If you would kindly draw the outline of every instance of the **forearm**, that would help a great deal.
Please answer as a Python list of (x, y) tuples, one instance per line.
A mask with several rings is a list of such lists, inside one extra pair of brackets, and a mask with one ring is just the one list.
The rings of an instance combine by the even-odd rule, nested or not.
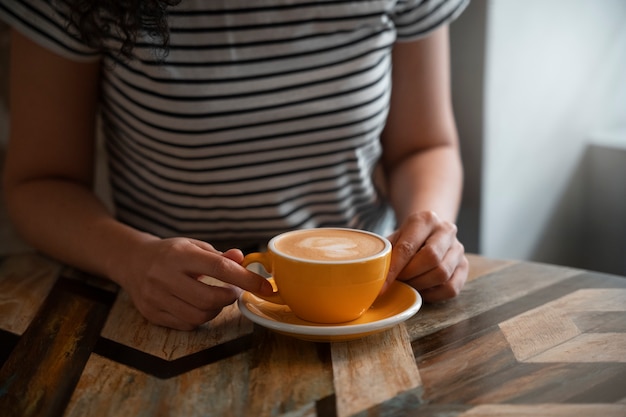
[(58, 179), (35, 179), (16, 184), (6, 190), (7, 205), (11, 219), (20, 233), (26, 241), (39, 250), (63, 262), (85, 271), (109, 278), (119, 283), (114, 271), (115, 265), (124, 264), (123, 259), (127, 257), (134, 245), (156, 237), (135, 230), (115, 220), (104, 206), (88, 187), (69, 181)]
[(398, 164), (388, 169), (387, 173), (389, 196), (397, 217), (399, 225), (412, 213), (423, 211), (433, 211), (443, 220), (455, 222), (460, 204), (463, 178), (462, 166), (458, 150), (453, 146), (438, 146), (406, 157)]

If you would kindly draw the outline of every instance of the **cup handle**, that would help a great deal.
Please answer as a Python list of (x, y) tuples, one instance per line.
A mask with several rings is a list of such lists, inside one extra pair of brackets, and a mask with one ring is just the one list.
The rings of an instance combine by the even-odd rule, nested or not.
[[(246, 267), (253, 263), (259, 263), (270, 273), (272, 273), (271, 267), (271, 263), (269, 261), (269, 256), (267, 252), (255, 252), (249, 254), (245, 256), (241, 266)], [(279, 292), (275, 282), (273, 278), (268, 278), (274, 290), (273, 295), (263, 295), (256, 293), (252, 293), (257, 297), (269, 302), (277, 304), (285, 305), (286, 304)]]

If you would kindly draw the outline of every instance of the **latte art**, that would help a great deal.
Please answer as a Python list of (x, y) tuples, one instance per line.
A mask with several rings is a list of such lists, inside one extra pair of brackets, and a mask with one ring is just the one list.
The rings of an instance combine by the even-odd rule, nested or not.
[(345, 259), (350, 259), (359, 256), (360, 252), (357, 243), (351, 239), (338, 237), (333, 238), (319, 237), (308, 237), (297, 243), (297, 246), (305, 250), (309, 250), (317, 252), (322, 258)]
[(294, 257), (311, 260), (332, 261), (337, 261), (350, 260), (364, 258), (374, 255), (382, 251), (386, 244), (380, 239), (374, 236), (356, 231), (348, 230), (321, 230), (312, 229), (301, 231), (284, 236), (276, 242), (276, 248), (281, 252)]

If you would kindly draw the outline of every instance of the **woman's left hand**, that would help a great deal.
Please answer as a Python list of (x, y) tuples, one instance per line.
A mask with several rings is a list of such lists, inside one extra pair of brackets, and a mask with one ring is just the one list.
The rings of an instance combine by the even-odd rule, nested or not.
[(389, 238), (393, 246), (391, 265), (385, 288), (395, 279), (405, 282), (419, 291), (426, 302), (436, 302), (452, 298), (459, 294), (468, 278), (469, 264), (464, 252), (464, 248), (457, 238), (457, 226), (450, 222), (441, 220), (433, 211), (423, 211), (410, 216)]

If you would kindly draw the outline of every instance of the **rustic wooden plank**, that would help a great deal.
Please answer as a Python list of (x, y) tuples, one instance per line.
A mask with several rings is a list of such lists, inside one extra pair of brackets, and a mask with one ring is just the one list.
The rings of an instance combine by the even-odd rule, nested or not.
[(337, 417), (336, 396), (337, 395), (333, 394), (322, 398), (316, 401), (315, 408), (316, 414), (317, 416), (332, 417)]
[[(469, 337), (501, 322), (510, 318), (559, 299), (582, 289), (599, 289), (604, 288), (615, 289), (626, 287), (626, 279), (617, 278), (601, 274), (583, 272), (564, 279), (557, 279), (555, 283), (547, 287), (543, 287), (529, 293), (521, 292), (518, 297), (505, 302), (498, 295), (483, 287), (481, 283), (488, 283), (492, 287), (507, 292), (507, 283), (516, 291), (516, 282), (523, 281), (526, 277), (513, 274), (509, 277), (504, 277), (504, 282), (492, 281), (490, 276), (479, 279), (469, 284), (480, 283), (487, 301), (486, 305), (497, 304), (490, 309), (483, 311), (483, 307), (478, 308), (467, 304), (469, 300), (433, 305), (426, 304), (418, 314), (406, 322), (412, 340), (419, 339), (419, 343), (413, 343), (414, 351), (417, 356), (463, 337)], [(479, 297), (469, 296), (477, 305), (483, 304), (484, 300)], [(440, 319), (448, 325), (442, 326), (435, 320)], [(504, 273), (518, 266), (513, 266), (500, 273)], [(549, 281), (549, 274), (545, 279)], [(532, 281), (528, 286), (533, 286)], [(494, 298), (498, 300), (491, 302)], [(447, 311), (448, 317), (444, 315)]]
[(333, 367), (334, 383), (337, 399), (337, 413), (338, 417), (349, 416), (391, 399), (404, 392), (414, 390), (421, 389), (421, 380), (410, 345), (410, 341), (404, 325), (400, 324), (387, 331), (349, 342), (332, 343), (331, 348)]
[(470, 265), (468, 276), (468, 281), (471, 281), (482, 276), (494, 273), (514, 264), (520, 262), (513, 260), (505, 260), (493, 259), (474, 254), (466, 254)]
[(170, 361), (113, 341), (103, 338), (98, 340), (93, 352), (119, 363), (129, 366), (147, 374), (163, 379), (171, 378), (183, 374), (200, 367), (223, 360), (249, 350), (254, 343), (251, 334), (243, 337), (225, 342)]
[(4, 410), (6, 416), (59, 416), (70, 397), (76, 383), (98, 336), (112, 302), (113, 294), (98, 292), (65, 279), (60, 279), (54, 286), (49, 295), (0, 371), (0, 378), (3, 394), (0, 398), (0, 409)]
[(581, 274), (580, 270), (533, 263), (518, 263), (499, 270), (496, 274), (485, 275), (468, 283), (460, 295), (456, 298), (443, 303), (425, 305), (420, 312), (406, 322), (411, 341), (476, 316), (516, 299), (564, 281), (570, 278)]
[(460, 415), (463, 417), (534, 417), (538, 416), (545, 417), (587, 417), (591, 416), (614, 417), (623, 417), (626, 413), (626, 405), (614, 404), (546, 404), (524, 405), (500, 404), (480, 405)]
[(526, 361), (533, 362), (580, 362), (584, 363), (597, 362), (608, 363), (606, 362), (621, 363), (626, 363), (626, 334), (622, 333), (591, 333), (589, 334), (581, 334), (577, 336), (531, 357)]
[[(417, 363), (424, 386), (424, 398), (427, 402), (443, 404), (447, 402), (458, 403), (473, 398), (473, 391), (479, 383), (487, 390), (490, 384), (485, 382), (485, 378), (517, 364), (517, 360), (513, 354), (505, 337), (497, 327), (493, 326), (492, 328), (470, 338), (461, 339), (454, 343), (448, 344), (443, 348), (418, 356)], [(468, 391), (467, 398), (462, 395)], [(495, 383), (500, 384), (502, 380)]]
[[(555, 402), (564, 401), (575, 396), (589, 400), (595, 395), (602, 399), (611, 394), (613, 402), (624, 396), (612, 393), (611, 388), (622, 385), (621, 381), (626, 380), (626, 373), (615, 363), (581, 364), (587, 367), (581, 368), (568, 364), (520, 366), (512, 362), (509, 366), (494, 366), (490, 363), (484, 364), (484, 369), (457, 367), (452, 363), (448, 364), (454, 369), (460, 369), (458, 378), (452, 379), (449, 388), (446, 381), (434, 386), (429, 378), (429, 370), (423, 368), (420, 362), (420, 370), (425, 386), (433, 389), (425, 396), (427, 400), (443, 403), (447, 401), (458, 402), (474, 401), (487, 403), (508, 401), (535, 402), (541, 397), (547, 402)], [(412, 342), (418, 359), (434, 358), (438, 355), (448, 353), (451, 358), (464, 356), (462, 347), (454, 354), (454, 350), (480, 336), (487, 325), (497, 329), (498, 322), (525, 312), (529, 308), (545, 305), (554, 305), (563, 297), (589, 286), (621, 285), (622, 281), (606, 280), (587, 274), (581, 274), (544, 290), (540, 293), (531, 294)], [(579, 384), (565, 386), (561, 381), (584, 381)], [(605, 389), (595, 392), (591, 388), (605, 386)], [(485, 348), (490, 350), (493, 343), (485, 343)], [(532, 332), (527, 335), (532, 338)]]
[(499, 324), (499, 326), (509, 343), (516, 357), (520, 361), (525, 361), (581, 334), (581, 332), (572, 320), (563, 312), (546, 305), (514, 317)]
[(438, 388), (431, 388), (426, 378), (426, 372), (420, 367), (427, 390), (423, 398), (430, 403), (443, 405), (452, 403), (467, 404), (518, 403), (538, 404), (543, 403), (579, 403), (618, 402), (623, 396), (623, 383), (626, 373), (623, 365), (617, 366), (609, 363), (597, 364), (538, 364), (518, 363), (511, 366), (492, 369), (472, 368), (472, 371), (460, 371), (456, 379), (445, 377), (452, 385), (447, 387), (443, 381), (438, 381)]
[(613, 288), (609, 289), (580, 289), (501, 323), (500, 327), (507, 338), (518, 360), (537, 362), (626, 362), (626, 334), (620, 333), (582, 334), (572, 317), (573, 313), (588, 312), (624, 312), (626, 308), (626, 289)]
[[(414, 416), (439, 416), (452, 417), (458, 414), (462, 410), (468, 409), (468, 406), (448, 406), (440, 408), (435, 413), (432, 409), (430, 413), (425, 411), (429, 408), (424, 402), (420, 390), (411, 390), (400, 394), (392, 398), (353, 415), (350, 417), (383, 417)], [(322, 413), (317, 416), (324, 416)], [(446, 414), (440, 414), (445, 411)]]
[[(100, 415), (104, 416), (131, 415), (175, 415), (188, 416), (219, 415), (249, 415), (270, 416), (274, 415), (315, 416), (318, 400), (333, 395), (332, 370), (327, 345), (305, 342), (259, 329), (253, 335), (252, 348), (204, 366), (189, 369), (177, 376), (161, 378), (141, 371), (141, 367), (134, 368), (115, 362), (115, 355), (106, 358), (96, 355), (87, 367), (68, 408), (68, 415)], [(131, 335), (132, 326), (137, 325), (137, 337), (128, 339), (116, 338), (146, 351), (134, 354), (152, 355), (161, 349), (165, 352), (154, 357), (158, 360), (168, 359), (172, 366), (196, 354), (204, 355), (204, 351), (193, 353), (196, 349), (219, 348), (230, 343), (230, 338), (242, 334), (242, 329), (253, 329), (252, 324), (243, 319), (235, 306), (231, 306), (216, 319), (223, 315), (225, 319), (217, 326), (190, 332), (175, 332), (130, 320), (128, 330)], [(103, 336), (115, 337), (115, 323), (121, 324), (132, 308), (121, 292), (115, 307), (119, 308), (107, 323)], [(151, 401), (157, 404), (142, 408), (141, 403)], [(147, 338), (158, 338), (154, 346)], [(177, 342), (182, 353), (174, 352)], [(140, 398), (142, 393), (149, 394), (150, 398)], [(129, 395), (131, 389), (138, 394)]]
[(167, 410), (168, 404), (165, 400), (173, 398), (159, 379), (111, 361), (96, 354), (92, 354), (87, 363), (65, 411), (64, 416), (68, 417), (89, 416), (93, 417), (108, 416), (149, 416), (158, 415), (160, 409)]
[(316, 403), (312, 403), (304, 405), (304, 406), (296, 410), (291, 411), (281, 415), (281, 417), (318, 417), (322, 416), (329, 417), (334, 417), (334, 415), (321, 415), (317, 413), (318, 409), (316, 407)]
[(430, 417), (461, 417), (463, 413), (472, 408), (471, 406), (459, 404), (425, 404), (421, 403), (411, 404), (402, 403), (401, 405), (391, 406), (386, 402), (374, 408), (357, 414), (352, 417), (396, 417), (407, 416)]
[[(536, 343), (542, 347), (535, 352), (519, 355), (522, 360), (548, 350), (554, 345), (572, 339), (567, 337), (555, 339), (555, 334), (571, 332), (571, 337), (582, 333), (573, 321), (572, 315), (588, 314), (583, 310), (606, 309), (610, 314), (620, 313), (612, 311), (620, 305), (618, 289), (609, 287), (623, 285), (622, 280), (585, 273), (581, 273), (537, 292), (531, 293), (415, 341), (413, 345), (424, 384), (426, 388), (425, 400), (442, 404), (448, 402), (476, 403), (515, 402), (562, 402), (574, 398), (602, 400), (608, 397), (614, 402), (624, 396), (611, 390), (625, 376), (623, 365), (617, 362), (536, 364), (519, 363), (507, 345), (509, 341), (503, 334), (498, 342), (497, 337), (499, 321), (519, 321), (519, 316), (527, 319), (533, 315), (544, 320), (525, 325), (526, 330), (518, 329), (513, 343)], [(509, 360), (492, 360), (474, 365), (481, 347), (487, 352), (499, 351), (504, 359), (508, 353)], [(612, 356), (604, 360), (614, 360), (616, 355), (620, 358), (624, 351), (621, 336), (616, 337), (606, 332), (603, 337), (612, 337)], [(579, 359), (588, 362), (596, 355), (606, 355), (599, 352), (592, 354), (578, 347)], [(558, 356), (553, 356), (551, 360), (567, 360), (565, 348)], [(559, 312), (547, 318), (546, 311)], [(593, 387), (606, 387), (599, 391), (593, 391)], [(454, 375), (446, 378), (445, 369)], [(472, 355), (472, 345), (479, 350)], [(563, 381), (576, 381), (563, 385)], [(601, 300), (610, 299), (606, 305)], [(463, 357), (468, 357), (468, 361), (463, 363)], [(595, 286), (608, 288), (588, 288)], [(486, 337), (496, 338), (482, 340)]]
[(584, 312), (573, 312), (570, 316), (580, 330), (584, 332), (595, 332), (602, 333), (607, 332), (626, 333), (626, 311), (622, 312), (607, 312), (588, 311)]
[(622, 312), (626, 311), (626, 288), (586, 288), (574, 292), (552, 302), (550, 306), (569, 312), (601, 311), (602, 312)]
[(121, 291), (118, 296), (102, 332), (102, 336), (108, 339), (167, 360), (175, 360), (202, 350), (252, 333), (253, 324), (242, 316), (235, 304), (228, 306), (214, 319), (191, 332), (180, 331), (150, 324), (138, 311), (134, 306), (129, 296), (125, 291)]
[[(618, 364), (615, 368), (606, 372), (606, 377), (602, 378), (596, 377), (593, 384), (580, 389), (580, 392), (569, 397), (567, 403), (618, 403), (623, 402), (626, 397), (626, 391), (624, 388), (624, 383), (626, 380), (626, 366), (623, 364)], [(607, 364), (602, 364), (603, 368)], [(590, 366), (586, 364), (582, 366)]]
[(130, 416), (142, 417), (165, 416), (173, 417), (236, 416), (244, 416), (247, 397), (250, 351), (215, 363), (211, 364), (170, 379), (161, 379), (94, 354), (90, 359), (77, 386), (65, 413), (65, 417), (107, 417)]
[(333, 371), (328, 344), (306, 342), (260, 329), (254, 334), (259, 336), (259, 340), (255, 345), (249, 365), (249, 378), (247, 384), (247, 395), (243, 401), (245, 405), (245, 412), (241, 415), (250, 416), (276, 416), (288, 413), (299, 413), (304, 409), (309, 410), (314, 403), (333, 394)]
[(42, 256), (32, 253), (26, 253), (6, 257), (0, 265), (0, 329), (19, 335), (25, 331), (48, 295), (61, 269), (60, 264)]
[(19, 336), (12, 333), (0, 329), (0, 366), (1, 368), (17, 344), (19, 340)]
[[(623, 382), (626, 375), (626, 368), (625, 364), (601, 363), (520, 363), (493, 373), (489, 370), (480, 371), (475, 375), (473, 383), (460, 386), (441, 395), (435, 401), (439, 403), (447, 403), (457, 401), (474, 404), (514, 403), (523, 404), (562, 403), (583, 403), (616, 402), (623, 397)], [(595, 387), (604, 387), (598, 391)]]

